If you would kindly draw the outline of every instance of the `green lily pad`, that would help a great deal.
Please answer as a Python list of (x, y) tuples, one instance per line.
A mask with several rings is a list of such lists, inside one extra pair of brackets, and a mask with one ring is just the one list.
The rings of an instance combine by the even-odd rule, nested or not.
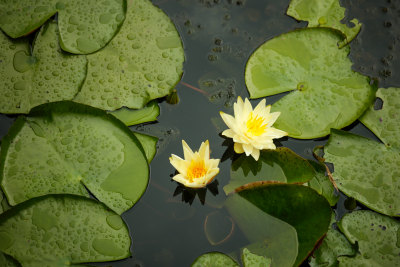
[(242, 259), (244, 267), (256, 267), (254, 266), (263, 267), (270, 267), (271, 265), (271, 259), (261, 256), (252, 253), (246, 248), (244, 248), (242, 254)]
[(340, 266), (400, 266), (400, 224), (398, 221), (386, 216), (372, 212), (373, 211), (362, 210), (364, 211), (356, 211), (345, 215), (340, 222), (339, 227), (352, 244), (358, 243), (359, 253), (355, 258), (339, 257)]
[(247, 63), (245, 74), (245, 79), (251, 98), (256, 98), (278, 94), (283, 92), (292, 91), (272, 105), (272, 112), (280, 111), (281, 115), (275, 123), (274, 127), (286, 131), (291, 137), (303, 139), (322, 137), (328, 134), (331, 128), (339, 129), (349, 125), (357, 119), (373, 102), (375, 95), (375, 89), (369, 83), (369, 79), (351, 70), (352, 63), (348, 57), (349, 46), (339, 50), (336, 44), (343, 38), (338, 33), (326, 28), (307, 28), (283, 34), (261, 45), (251, 56)]
[(341, 23), (345, 15), (345, 8), (341, 7), (339, 0), (326, 0), (322, 1), (316, 0), (292, 0), (287, 10), (287, 15), (288, 15), (298, 20), (308, 21), (308, 27), (326, 27), (335, 29), (340, 31), (346, 36), (346, 40), (340, 43), (340, 48), (352, 41), (356, 37), (360, 30), (362, 24), (356, 19), (351, 20), (353, 27), (349, 27), (345, 24)]
[(86, 54), (94, 52), (105, 46), (112, 38), (118, 30), (125, 18), (126, 4), (126, 0), (117, 0), (100, 2), (96, 0), (87, 0), (83, 1), (79, 0), (2, 0), (0, 3), (0, 28), (8, 35), (13, 38), (17, 38), (28, 34), (38, 28), (46, 21), (56, 13), (58, 13), (58, 24), (60, 28), (60, 43), (62, 48), (66, 51), (77, 54)]
[(120, 120), (127, 126), (131, 126), (143, 123), (148, 122), (156, 121), (158, 116), (160, 115), (160, 109), (158, 104), (157, 101), (151, 101), (151, 102), (147, 104), (144, 108), (138, 110), (134, 110), (126, 108), (122, 108), (109, 113), (113, 115)]
[[(293, 184), (270, 184), (268, 185), (256, 186), (252, 187), (251, 185), (246, 188), (238, 192), (239, 195), (266, 213), (288, 223), (296, 229), (299, 243), (298, 254), (294, 265), (298, 266), (303, 262), (314, 249), (317, 243), (321, 240), (328, 230), (331, 216), (331, 209), (326, 199), (310, 188), (305, 186)], [(273, 262), (276, 261), (271, 257)]]
[(150, 164), (150, 163), (153, 159), (155, 155), (157, 150), (157, 146), (158, 138), (153, 136), (148, 135), (135, 132), (133, 133), (140, 143), (143, 149), (147, 159), (148, 163)]
[(360, 119), (360, 121), (372, 131), (382, 142), (388, 146), (392, 146), (400, 149), (400, 136), (399, 132), (400, 126), (400, 92), (399, 88), (395, 88), (391, 87), (386, 89), (380, 88), (375, 95), (383, 101), (383, 105), (381, 109), (377, 110), (372, 106), (368, 109)]
[(195, 260), (191, 266), (194, 267), (239, 267), (239, 263), (238, 265), (233, 259), (226, 255), (222, 253), (218, 252), (211, 252), (202, 255)]
[(148, 0), (131, 0), (128, 4), (126, 19), (118, 33), (104, 49), (88, 56), (88, 75), (82, 88), (75, 101), (86, 104), (106, 110), (115, 110), (125, 106), (132, 109), (140, 109), (150, 100), (166, 96), (181, 78), (184, 58), (184, 54), (181, 40), (175, 26), (165, 13), (154, 5)]
[(97, 198), (119, 214), (130, 208), (141, 196), (147, 187), (149, 172), (147, 160), (139, 141), (125, 125), (114, 117), (101, 110), (71, 102), (56, 102), (34, 108), (28, 117), (19, 117), (11, 128), (7, 136), (3, 139), (1, 153), (1, 185), (10, 204), (14, 205), (31, 198), (48, 194), (60, 194), (67, 193), (88, 196), (86, 188)]
[(394, 148), (387, 147), (383, 144), (377, 142), (363, 137), (342, 131), (336, 130), (332, 130), (331, 135), (324, 149), (325, 155), (324, 154), (325, 161), (334, 164), (334, 171), (332, 174), (339, 189), (345, 194), (355, 199), (370, 208), (381, 213), (392, 216), (400, 216), (400, 151)]
[(0, 253), (0, 266), (5, 267), (20, 267), (21, 265), (11, 257), (1, 252)]
[(355, 256), (357, 251), (353, 245), (348, 241), (344, 235), (331, 226), (336, 222), (334, 214), (332, 214), (331, 225), (327, 233), (320, 246), (314, 251), (313, 256), (310, 257), (310, 263), (309, 261), (311, 267), (323, 266), (327, 267), (334, 266), (338, 266), (339, 263), (337, 259), (340, 256)]
[(330, 180), (328, 176), (325, 175), (326, 169), (324, 165), (325, 164), (318, 163), (310, 160), (309, 162), (314, 168), (316, 172), (314, 178), (308, 182), (308, 186), (309, 186), (318, 192), (318, 193), (326, 198), (331, 206), (335, 206), (339, 199), (339, 194), (337, 193), (335, 188)]
[(298, 241), (296, 229), (288, 223), (273, 216), (265, 212), (244, 198), (237, 194), (233, 194), (228, 197), (225, 204), (236, 223), (245, 235), (251, 244), (246, 247), (246, 248), (260, 256), (272, 259), (272, 262), (277, 266), (293, 266), (296, 260), (298, 253)]
[(64, 53), (60, 50), (58, 43), (58, 31), (57, 26), (53, 21), (42, 27), (34, 42), (32, 55), (30, 55), (30, 48), (27, 42), (23, 40), (12, 41), (0, 31), (0, 76), (3, 82), (0, 88), (0, 113), (28, 113), (31, 108), (44, 103), (63, 100), (70, 100), (77, 94), (86, 76), (86, 66), (87, 62), (85, 56), (77, 56)]
[(244, 185), (258, 181), (263, 182), (271, 182), (273, 181), (287, 183), (297, 183), (302, 184), (307, 182), (315, 176), (315, 171), (308, 161), (298, 155), (288, 148), (280, 147), (275, 150), (267, 150), (261, 151), (260, 157), (258, 161), (256, 161), (251, 157), (247, 157), (243, 154), (238, 159), (233, 162), (231, 169), (231, 181), (224, 188), (225, 193), (228, 194), (232, 192), (237, 188)]
[(0, 250), (14, 258), (24, 266), (62, 266), (80, 263), (118, 260), (130, 256), (130, 247), (131, 241), (127, 227), (119, 215), (109, 210), (102, 204), (94, 200), (78, 196), (64, 195), (51, 195), (31, 200), (17, 206), (0, 216)]

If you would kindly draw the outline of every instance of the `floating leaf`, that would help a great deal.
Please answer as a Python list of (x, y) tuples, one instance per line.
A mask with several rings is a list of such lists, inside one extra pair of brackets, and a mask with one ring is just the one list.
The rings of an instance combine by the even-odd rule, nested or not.
[(372, 212), (372, 211), (363, 210), (353, 212), (344, 216), (339, 224), (341, 230), (352, 244), (358, 243), (359, 253), (355, 258), (343, 257), (339, 257), (340, 266), (400, 266), (400, 223), (392, 218)]
[(160, 109), (157, 102), (156, 101), (152, 101), (143, 108), (138, 110), (134, 110), (126, 108), (122, 108), (109, 113), (114, 116), (120, 120), (127, 126), (131, 126), (147, 122), (155, 121), (159, 115), (160, 113)]
[(312, 267), (323, 266), (327, 267), (332, 266), (338, 266), (338, 256), (355, 256), (357, 251), (355, 249), (342, 233), (332, 227), (335, 222), (335, 217), (332, 213), (331, 225), (327, 233), (320, 246), (315, 250), (313, 254), (310, 258), (310, 266)]
[(224, 186), (224, 190), (227, 195), (232, 192), (237, 188), (246, 184), (259, 181), (275, 181), (287, 183), (304, 183), (315, 177), (315, 171), (308, 161), (294, 153), (292, 150), (284, 147), (280, 147), (275, 150), (262, 150), (258, 161), (256, 161), (251, 157), (247, 157), (243, 154), (238, 159), (233, 162), (231, 169), (231, 179), (228, 185)]
[(42, 27), (34, 42), (32, 55), (30, 55), (30, 48), (27, 42), (23, 40), (12, 41), (0, 31), (0, 76), (2, 80), (2, 84), (0, 87), (0, 113), (28, 113), (31, 108), (44, 103), (63, 100), (70, 100), (77, 94), (82, 83), (86, 75), (86, 66), (87, 62), (85, 56), (77, 56), (71, 55), (61, 52), (58, 43), (58, 31), (57, 26), (53, 21)]
[(226, 255), (222, 253), (218, 252), (211, 252), (202, 255), (195, 260), (191, 266), (194, 267), (239, 267), (239, 266), (233, 259)]
[(126, 9), (126, 0), (116, 0), (99, 2), (96, 0), (25, 0), (2, 0), (0, 3), (0, 27), (6, 34), (13, 38), (21, 37), (30, 33), (41, 26), (47, 20), (58, 12), (58, 23), (60, 30), (60, 43), (62, 48), (66, 51), (77, 54), (86, 54), (94, 52), (105, 46), (112, 38), (118, 30), (124, 20)]
[(94, 200), (78, 196), (64, 195), (52, 195), (31, 200), (17, 206), (0, 216), (0, 250), (12, 256), (24, 266), (61, 266), (79, 263), (117, 260), (130, 257), (130, 239), (127, 227), (119, 215), (109, 210), (102, 204)]
[(184, 54), (181, 40), (175, 27), (166, 14), (156, 7), (148, 0), (133, 0), (128, 2), (128, 7), (125, 21), (118, 33), (105, 49), (88, 56), (88, 74), (82, 89), (75, 99), (76, 101), (106, 110), (115, 110), (124, 106), (134, 109), (140, 109), (150, 100), (166, 96), (179, 80), (182, 74), (182, 67), (184, 59)]
[(150, 165), (150, 163), (153, 159), (155, 155), (157, 150), (157, 145), (158, 139), (159, 138), (148, 135), (135, 132), (134, 133), (134, 134), (139, 141), (145, 153), (148, 162)]
[(1, 252), (0, 253), (0, 266), (5, 267), (20, 267), (21, 265), (11, 257)]
[(400, 149), (400, 136), (399, 132), (400, 126), (400, 92), (399, 88), (391, 88), (393, 87), (385, 89), (381, 88), (376, 92), (376, 97), (381, 99), (383, 103), (382, 108), (377, 110), (372, 106), (368, 109), (360, 119), (361, 122), (365, 125), (384, 143), (388, 146), (392, 146)]
[(331, 135), (324, 149), (326, 162), (334, 163), (334, 169), (333, 176), (337, 183), (338, 188), (345, 194), (355, 199), (372, 209), (384, 214), (392, 216), (400, 216), (400, 155), (399, 150), (393, 148), (389, 148), (382, 144), (364, 137), (337, 130), (332, 130)]
[(273, 104), (271, 111), (280, 111), (281, 115), (273, 126), (289, 133), (290, 137), (305, 139), (321, 137), (328, 134), (331, 128), (340, 129), (354, 122), (373, 102), (376, 90), (370, 86), (368, 78), (351, 70), (352, 63), (348, 57), (349, 47), (338, 49), (336, 43), (341, 40), (341, 36), (335, 32), (326, 28), (307, 28), (283, 34), (265, 43), (253, 53), (247, 63), (245, 74), (246, 84), (252, 98), (268, 96), (288, 91), (293, 91)]
[(308, 182), (308, 185), (315, 190), (320, 194), (326, 198), (331, 206), (335, 206), (339, 199), (339, 195), (336, 191), (333, 185), (328, 176), (325, 175), (326, 169), (324, 165), (320, 163), (318, 163), (314, 161), (309, 161), (309, 162), (314, 168), (316, 170), (314, 178)]
[(340, 6), (339, 0), (327, 0), (323, 1), (315, 0), (292, 0), (289, 6), (286, 14), (298, 20), (308, 21), (308, 27), (327, 27), (335, 29), (341, 31), (346, 37), (345, 41), (341, 42), (340, 47), (342, 47), (353, 40), (357, 35), (361, 28), (361, 23), (356, 19), (351, 20), (353, 27), (349, 27), (345, 24), (341, 23), (345, 15), (345, 8)]
[[(245, 189), (238, 192), (239, 195), (266, 213), (291, 225), (296, 229), (299, 243), (298, 252), (295, 264), (297, 266), (303, 262), (313, 250), (316, 245), (328, 230), (331, 214), (331, 210), (329, 204), (326, 199), (310, 188), (305, 186), (292, 184), (268, 184), (270, 185), (254, 186), (250, 185)], [(273, 262), (275, 263), (275, 258), (271, 257)]]
[(270, 267), (271, 265), (271, 259), (263, 257), (264, 256), (259, 256), (250, 252), (247, 248), (244, 248), (242, 254), (242, 259), (244, 267), (256, 267), (254, 266), (263, 267)]
[(104, 111), (71, 102), (57, 102), (40, 106), (32, 110), (29, 117), (22, 117), (18, 118), (2, 142), (1, 157), (1, 184), (10, 204), (14, 205), (36, 196), (67, 193), (88, 196), (86, 188), (98, 199), (118, 213), (122, 213), (131, 207), (141, 196), (147, 187), (149, 171), (146, 158), (139, 142), (130, 130), (121, 122)]
[(237, 194), (234, 194), (229, 196), (226, 202), (226, 206), (237, 224), (245, 235), (251, 244), (247, 247), (252, 253), (272, 259), (272, 260), (276, 266), (291, 266), (295, 263), (298, 252), (298, 242), (296, 230), (294, 227), (287, 223), (266, 213), (242, 197)]

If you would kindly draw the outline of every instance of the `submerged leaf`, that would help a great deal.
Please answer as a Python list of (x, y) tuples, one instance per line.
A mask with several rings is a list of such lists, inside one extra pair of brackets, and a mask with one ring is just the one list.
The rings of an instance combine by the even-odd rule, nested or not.
[(30, 48), (28, 42), (21, 40), (12, 41), (0, 31), (0, 77), (2, 80), (0, 87), (0, 113), (28, 113), (31, 108), (44, 103), (63, 100), (71, 100), (78, 92), (86, 76), (86, 66), (87, 62), (84, 56), (69, 55), (61, 51), (58, 42), (58, 31), (56, 23), (51, 22), (42, 27), (34, 42), (32, 55), (30, 55)]
[(128, 2), (126, 19), (118, 33), (104, 49), (88, 56), (88, 74), (82, 89), (75, 99), (76, 101), (106, 110), (115, 110), (124, 106), (134, 109), (142, 108), (150, 100), (166, 96), (179, 80), (182, 74), (184, 55), (182, 44), (178, 33), (174, 25), (167, 15), (148, 0), (133, 0)]
[(340, 42), (341, 47), (352, 41), (356, 37), (359, 32), (361, 28), (361, 23), (356, 19), (351, 20), (353, 27), (349, 27), (345, 24), (341, 23), (345, 15), (345, 8), (340, 6), (339, 0), (326, 0), (322, 1), (318, 0), (292, 0), (289, 6), (286, 14), (298, 20), (308, 21), (308, 27), (326, 27), (335, 29), (341, 31), (346, 37), (345, 41)]
[(334, 169), (333, 176), (340, 190), (345, 194), (357, 200), (372, 209), (384, 214), (392, 216), (400, 216), (400, 151), (394, 148), (389, 148), (382, 144), (364, 137), (337, 130), (332, 130), (331, 135), (324, 149), (325, 154), (324, 157), (326, 161), (334, 164)]
[(340, 129), (354, 122), (372, 103), (375, 95), (375, 89), (369, 85), (369, 79), (351, 70), (352, 63), (348, 57), (349, 47), (338, 49), (336, 43), (341, 40), (340, 35), (333, 31), (325, 28), (307, 28), (283, 34), (263, 44), (253, 53), (247, 63), (245, 74), (246, 83), (252, 99), (291, 91), (272, 105), (272, 111), (280, 111), (281, 115), (275, 123), (276, 128), (286, 131), (291, 137), (305, 139), (321, 137), (328, 134), (331, 128)]
[(151, 122), (156, 120), (160, 113), (160, 109), (157, 102), (156, 101), (152, 101), (143, 108), (138, 110), (134, 110), (126, 108), (122, 108), (109, 113), (114, 116), (120, 120), (127, 126), (131, 126), (147, 122)]
[(395, 147), (400, 149), (400, 92), (399, 88), (394, 88), (392, 87), (387, 89), (381, 88), (376, 92), (376, 97), (382, 100), (383, 104), (381, 109), (376, 109), (372, 106), (368, 109), (360, 119), (360, 121), (370, 129), (385, 145)]
[(53, 195), (33, 199), (17, 206), (0, 216), (0, 250), (12, 256), (24, 266), (64, 266), (79, 263), (117, 260), (130, 257), (130, 239), (127, 227), (120, 216), (109, 210), (102, 204), (94, 200), (77, 196), (63, 195)]
[(252, 158), (241, 155), (238, 159), (233, 162), (231, 169), (231, 181), (224, 188), (225, 193), (228, 194), (232, 192), (237, 188), (246, 184), (259, 181), (269, 182), (273, 181), (287, 183), (304, 183), (315, 177), (315, 171), (308, 161), (294, 153), (292, 150), (284, 147), (280, 147), (275, 150), (262, 150), (258, 161), (256, 161)]
[(247, 248), (244, 248), (242, 254), (242, 259), (244, 267), (256, 267), (254, 266), (263, 267), (270, 267), (271, 265), (271, 259), (251, 253)]
[(17, 204), (31, 198), (51, 193), (56, 194), (68, 193), (88, 196), (86, 188), (98, 199), (118, 213), (122, 213), (131, 207), (141, 196), (147, 187), (149, 171), (147, 161), (140, 143), (130, 130), (118, 120), (104, 111), (71, 102), (57, 102), (40, 106), (32, 110), (28, 117), (19, 117), (2, 142), (1, 159), (1, 184), (11, 205)]
[(339, 257), (340, 266), (400, 266), (400, 241), (400, 223), (392, 218), (366, 210), (352, 212), (344, 216), (339, 224), (341, 230), (352, 244), (358, 243), (359, 253), (355, 258), (343, 257)]
[(126, 0), (120, 0), (106, 1), (101, 3), (96, 0), (2, 0), (0, 3), (0, 27), (6, 34), (13, 38), (24, 36), (30, 33), (41, 26), (46, 21), (56, 13), (58, 13), (58, 24), (60, 28), (60, 43), (62, 48), (66, 51), (78, 54), (85, 54), (94, 52), (105, 46), (112, 38), (118, 30), (125, 18), (126, 6)]
[[(296, 229), (299, 243), (298, 252), (295, 264), (297, 266), (301, 264), (308, 256), (312, 252), (314, 248), (327, 231), (329, 226), (331, 215), (331, 210), (328, 202), (314, 190), (306, 186), (291, 184), (271, 184), (260, 186), (250, 186), (238, 192), (238, 195), (247, 200), (264, 212), (291, 225)], [(273, 256), (271, 256), (273, 262), (275, 262)]]
[(204, 254), (199, 257), (195, 260), (191, 266), (192, 267), (239, 267), (239, 263), (238, 265), (233, 259), (226, 255), (222, 253), (218, 252), (210, 252), (205, 254)]

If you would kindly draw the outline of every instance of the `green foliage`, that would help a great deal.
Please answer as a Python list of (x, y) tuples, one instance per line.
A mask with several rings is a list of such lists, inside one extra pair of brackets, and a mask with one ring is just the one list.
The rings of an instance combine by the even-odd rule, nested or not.
[(143, 108), (138, 110), (134, 110), (126, 108), (122, 108), (109, 113), (114, 116), (120, 120), (127, 126), (131, 126), (147, 122), (151, 122), (156, 120), (160, 113), (160, 109), (158, 105), (157, 101), (152, 101)]
[(315, 190), (320, 194), (326, 198), (331, 206), (335, 206), (339, 198), (339, 195), (329, 178), (325, 173), (326, 173), (326, 169), (324, 165), (325, 164), (318, 163), (310, 160), (309, 162), (314, 168), (316, 172), (314, 178), (308, 182), (308, 185)]
[(195, 260), (191, 266), (194, 267), (239, 267), (239, 266), (233, 259), (226, 255), (222, 253), (218, 252), (211, 252), (202, 255)]

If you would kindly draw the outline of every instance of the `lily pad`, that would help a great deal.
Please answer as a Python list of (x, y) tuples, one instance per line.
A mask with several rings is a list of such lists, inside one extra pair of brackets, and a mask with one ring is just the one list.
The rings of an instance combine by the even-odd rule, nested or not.
[(326, 0), (322, 1), (316, 0), (292, 0), (289, 6), (286, 14), (298, 20), (308, 21), (308, 27), (326, 27), (335, 29), (340, 31), (346, 36), (346, 40), (340, 43), (340, 48), (352, 41), (356, 37), (360, 30), (362, 24), (356, 19), (351, 20), (351, 23), (353, 23), (353, 27), (349, 27), (345, 24), (341, 23), (345, 15), (345, 8), (341, 7), (339, 0)]
[(372, 104), (375, 96), (375, 88), (369, 84), (369, 79), (351, 69), (352, 63), (348, 57), (349, 47), (338, 49), (337, 42), (342, 40), (342, 36), (335, 31), (325, 28), (307, 28), (283, 34), (261, 45), (251, 56), (247, 63), (245, 74), (245, 79), (251, 98), (256, 98), (278, 94), (283, 92), (292, 91), (272, 105), (272, 112), (280, 111), (281, 115), (275, 123), (274, 127), (286, 131), (291, 137), (303, 139), (322, 137), (329, 134), (331, 128), (339, 129), (349, 125), (362, 115), (365, 110)]
[(99, 1), (93, 0), (2, 0), (0, 3), (0, 28), (8, 35), (13, 38), (17, 38), (28, 34), (35, 30), (56, 13), (58, 13), (58, 24), (60, 28), (60, 43), (62, 48), (66, 51), (77, 54), (85, 54), (94, 52), (105, 46), (112, 38), (118, 30), (125, 18), (126, 4), (125, 0)]
[(27, 40), (11, 40), (0, 31), (0, 76), (2, 80), (2, 84), (0, 87), (0, 113), (28, 113), (32, 107), (49, 102), (72, 99), (78, 92), (86, 76), (86, 66), (87, 62), (85, 56), (80, 56), (70, 55), (62, 52), (58, 44), (58, 31), (56, 23), (51, 22), (42, 27), (34, 42), (32, 56), (30, 53), (30, 48)]
[[(298, 254), (294, 265), (298, 266), (303, 262), (314, 249), (318, 242), (321, 240), (328, 230), (331, 216), (331, 209), (326, 199), (310, 188), (305, 186), (292, 184), (268, 184), (270, 185), (256, 186), (252, 187), (251, 185), (244, 189), (238, 192), (239, 195), (266, 213), (291, 225), (296, 229), (299, 243)], [(273, 262), (276, 261), (271, 257)]]
[(127, 126), (131, 126), (147, 122), (151, 122), (157, 120), (157, 118), (160, 114), (160, 109), (158, 105), (157, 101), (152, 101), (143, 108), (138, 110), (134, 110), (126, 108), (122, 108), (109, 113), (114, 116), (120, 120)]
[(399, 88), (394, 88), (392, 87), (387, 89), (381, 88), (376, 92), (376, 97), (381, 99), (383, 103), (382, 108), (377, 110), (372, 106), (368, 109), (360, 119), (360, 121), (372, 131), (382, 142), (388, 146), (392, 146), (400, 149), (400, 136), (399, 132), (400, 126), (400, 92)]
[(310, 160), (309, 162), (314, 168), (316, 172), (314, 178), (308, 182), (308, 185), (315, 190), (320, 194), (326, 198), (331, 206), (335, 206), (339, 199), (339, 195), (329, 178), (329, 177), (325, 175), (326, 171), (326, 169), (324, 165)]
[(144, 134), (143, 134), (136, 132), (133, 133), (140, 143), (143, 149), (147, 159), (148, 163), (150, 164), (150, 163), (153, 159), (155, 155), (157, 150), (157, 145), (158, 139), (159, 138)]
[(97, 198), (119, 214), (130, 208), (141, 196), (147, 187), (149, 172), (147, 160), (141, 145), (131, 131), (121, 122), (104, 111), (72, 102), (55, 102), (34, 108), (28, 117), (19, 117), (11, 128), (7, 136), (3, 139), (1, 153), (1, 185), (10, 204), (14, 205), (31, 198), (48, 194), (60, 194), (67, 193), (88, 196), (87, 189)]
[(181, 40), (175, 26), (165, 13), (154, 5), (148, 0), (131, 0), (128, 4), (126, 19), (118, 33), (104, 49), (88, 56), (88, 75), (82, 88), (75, 101), (86, 104), (106, 110), (115, 110), (125, 106), (132, 109), (140, 109), (150, 100), (166, 96), (181, 78), (184, 58), (184, 54)]
[(94, 200), (78, 196), (64, 195), (51, 195), (31, 200), (17, 206), (0, 216), (0, 250), (10, 255), (24, 266), (63, 266), (80, 263), (117, 260), (129, 257), (131, 241), (127, 227), (119, 215), (109, 210), (102, 204)]
[(256, 253), (257, 255), (272, 259), (272, 261), (276, 266), (291, 267), (295, 263), (298, 252), (298, 241), (296, 229), (292, 226), (284, 221), (270, 215), (254, 205), (244, 198), (237, 194), (234, 194), (229, 196), (225, 204), (228, 210), (241, 230), (245, 235), (251, 244), (245, 248), (249, 249), (252, 253)]
[(5, 267), (20, 267), (21, 265), (11, 257), (1, 252), (0, 253), (0, 266)]
[(334, 164), (334, 171), (332, 174), (339, 189), (345, 194), (355, 199), (370, 208), (381, 213), (392, 216), (400, 216), (400, 151), (364, 137), (337, 130), (332, 130), (331, 135), (326, 146), (324, 148), (325, 156), (324, 154), (325, 161)]
[(400, 224), (398, 221), (386, 216), (372, 212), (373, 211), (362, 210), (364, 211), (356, 211), (345, 215), (340, 222), (339, 227), (352, 244), (358, 243), (359, 253), (355, 258), (343, 257), (339, 257), (340, 266), (400, 266), (400, 241)]
[(252, 253), (246, 248), (244, 248), (242, 254), (242, 259), (244, 267), (256, 267), (254, 266), (263, 267), (270, 267), (271, 265), (271, 259), (261, 256)]
[(195, 260), (191, 266), (194, 267), (239, 267), (239, 264), (234, 261), (233, 259), (226, 255), (222, 253), (218, 252), (211, 252), (202, 255)]
[(225, 193), (228, 194), (232, 192), (237, 188), (244, 185), (258, 181), (263, 182), (271, 182), (273, 181), (287, 183), (297, 183), (302, 184), (307, 182), (315, 176), (315, 171), (308, 161), (298, 155), (288, 148), (280, 147), (275, 150), (267, 150), (261, 151), (260, 157), (258, 161), (256, 161), (251, 157), (247, 157), (243, 154), (238, 159), (233, 162), (231, 169), (231, 181), (224, 188)]

